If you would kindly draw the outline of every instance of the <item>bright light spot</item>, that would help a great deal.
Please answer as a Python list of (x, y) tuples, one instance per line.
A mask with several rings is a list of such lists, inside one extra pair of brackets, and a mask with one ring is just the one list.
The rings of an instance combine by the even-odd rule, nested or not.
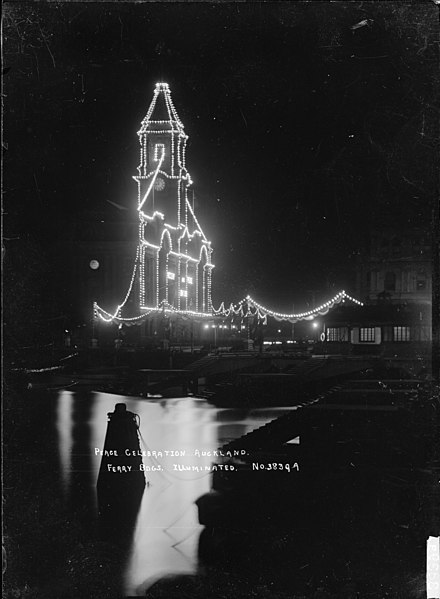
[(314, 322), (312, 325), (313, 328), (318, 328), (318, 326), (319, 326), (317, 322)]
[(94, 259), (90, 261), (89, 266), (92, 270), (96, 270), (98, 269), (100, 265), (98, 261)]

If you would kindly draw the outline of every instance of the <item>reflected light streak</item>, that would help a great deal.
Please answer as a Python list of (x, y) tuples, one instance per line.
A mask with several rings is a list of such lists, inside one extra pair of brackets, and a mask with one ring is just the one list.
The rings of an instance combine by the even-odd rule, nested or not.
[[(107, 413), (113, 411), (116, 403), (125, 403), (128, 410), (138, 414), (140, 419), (141, 450), (186, 451), (185, 456), (142, 457), (144, 465), (150, 467), (159, 463), (165, 468), (164, 472), (145, 472), (149, 484), (144, 493), (133, 538), (131, 553), (125, 570), (124, 591), (128, 596), (145, 596), (145, 590), (159, 578), (168, 574), (195, 574), (198, 568), (198, 540), (203, 527), (199, 523), (195, 501), (211, 489), (211, 471), (173, 471), (173, 464), (207, 466), (215, 460), (213, 456), (194, 457), (195, 448), (202, 452), (217, 449), (227, 440), (240, 436), (278, 416), (279, 412), (276, 408), (248, 410), (220, 409), (190, 397), (155, 401), (97, 392), (90, 395), (88, 450), (92, 456), (90, 461), (92, 469), (90, 481), (95, 490), (94, 496), (96, 502), (96, 484), (102, 456), (95, 456), (94, 447), (103, 449), (107, 428)], [(64, 390), (59, 396), (56, 406), (57, 413), (56, 420), (62, 477), (67, 490), (71, 484), (72, 454), (74, 438), (78, 423), (74, 423), (75, 409), (75, 394)], [(290, 408), (283, 408), (284, 413)]]
[[(127, 571), (125, 591), (127, 595), (143, 595), (148, 587), (158, 578), (167, 574), (193, 574), (197, 571), (198, 563), (197, 555), (199, 535), (203, 528), (199, 523), (197, 508), (194, 502), (202, 495), (210, 490), (211, 480), (211, 472), (197, 472), (173, 471), (173, 464), (206, 466), (211, 464), (213, 457), (194, 457), (194, 449), (212, 449), (218, 446), (217, 427), (210, 425), (215, 417), (215, 411), (210, 408), (199, 408), (199, 403), (187, 398), (173, 403), (171, 412), (166, 405), (156, 406), (160, 408), (160, 414), (155, 409), (154, 420), (150, 412), (148, 419), (141, 419), (141, 427), (142, 437), (148, 445), (142, 445), (142, 449), (153, 448), (161, 448), (169, 450), (185, 450), (185, 456), (158, 458), (167, 471), (163, 472), (146, 473), (151, 485), (145, 491), (139, 515), (129, 566)], [(144, 458), (144, 464), (149, 465), (154, 462), (149, 458)]]
[(58, 438), (58, 442), (60, 466), (63, 490), (67, 496), (69, 490), (71, 481), (72, 459), (73, 437), (73, 419), (74, 401), (72, 392), (64, 390), (58, 394), (56, 409), (56, 427)]

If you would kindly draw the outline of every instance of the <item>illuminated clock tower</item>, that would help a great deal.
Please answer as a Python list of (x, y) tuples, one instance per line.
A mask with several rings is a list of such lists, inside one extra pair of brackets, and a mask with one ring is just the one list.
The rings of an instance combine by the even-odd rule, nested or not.
[(210, 313), (212, 308), (211, 299), (212, 249), (198, 221), (188, 198), (188, 190), (192, 183), (186, 164), (185, 155), (188, 136), (172, 102), (170, 90), (167, 83), (157, 83), (150, 106), (138, 132), (140, 147), (140, 157), (138, 175), (134, 177), (138, 187), (139, 235), (139, 300), (141, 312), (163, 306), (185, 311)]

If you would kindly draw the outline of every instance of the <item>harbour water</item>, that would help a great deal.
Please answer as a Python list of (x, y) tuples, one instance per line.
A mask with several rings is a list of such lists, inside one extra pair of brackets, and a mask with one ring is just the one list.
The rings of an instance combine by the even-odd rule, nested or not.
[(290, 408), (232, 409), (219, 409), (204, 400), (190, 397), (167, 399), (143, 399), (97, 392), (72, 392), (64, 389), (54, 400), (54, 419), (60, 478), (65, 504), (81, 510), (91, 529), (98, 529), (98, 510), (96, 488), (107, 426), (107, 413), (112, 412), (116, 403), (125, 403), (128, 410), (139, 415), (140, 448), (142, 452), (147, 484), (142, 499), (126, 557), (121, 565), (123, 572), (123, 595), (132, 597), (145, 595), (145, 590), (161, 577), (176, 574), (196, 574), (199, 570), (197, 554), (200, 534), (203, 528), (199, 523), (195, 501), (210, 490), (211, 478), (210, 466), (216, 460), (215, 451), (224, 444), (243, 435), (288, 411)]

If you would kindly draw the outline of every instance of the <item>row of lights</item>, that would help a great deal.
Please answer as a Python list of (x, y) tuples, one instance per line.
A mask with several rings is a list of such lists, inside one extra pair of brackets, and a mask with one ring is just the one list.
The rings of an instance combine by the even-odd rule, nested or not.
[[(206, 256), (207, 267), (203, 274), (203, 310), (210, 312), (212, 304), (211, 295), (211, 269), (215, 266), (211, 264), (212, 250), (187, 198), (187, 187), (192, 183), (190, 175), (186, 170), (185, 161), (186, 142), (188, 137), (184, 132), (184, 128), (172, 101), (168, 84), (159, 82), (155, 87), (153, 99), (146, 116), (142, 122), (141, 128), (138, 132), (139, 137), (143, 142), (143, 149), (141, 144), (141, 166), (145, 166), (146, 157), (147, 139), (149, 134), (157, 135), (162, 134), (171, 135), (171, 153), (172, 173), (175, 173), (173, 169), (175, 148), (174, 143), (174, 134), (178, 132), (173, 128), (173, 123), (177, 123), (179, 138), (177, 145), (177, 158), (180, 169), (179, 179), (188, 181), (185, 190), (185, 227), (183, 233), (177, 240), (177, 252), (171, 251), (178, 259), (177, 267), (179, 279), (179, 292), (177, 296), (177, 306), (179, 310), (181, 298), (189, 296), (187, 290), (180, 290), (180, 264), (182, 259), (186, 262), (191, 261), (198, 265), (202, 258), (203, 247), (198, 260), (180, 251), (181, 240), (186, 237), (190, 240), (196, 235), (202, 235)], [(140, 202), (140, 183), (139, 178), (135, 178), (138, 182), (138, 198), (140, 217), (143, 221), (153, 221), (156, 213), (151, 217), (144, 215), (141, 210), (153, 186), (165, 156), (165, 145), (157, 143), (155, 147), (154, 159), (157, 161), (161, 152), (160, 160), (155, 170), (144, 198)], [(158, 97), (163, 92), (169, 120), (151, 121)], [(139, 244), (157, 251), (163, 246), (163, 232), (159, 248), (146, 240), (142, 228), (140, 234)], [(145, 291), (145, 270), (141, 267), (141, 305), (144, 305)], [(181, 202), (181, 186), (178, 185), (178, 229), (182, 227), (180, 210)], [(197, 228), (191, 235), (188, 229), (188, 212), (190, 213)], [(157, 270), (156, 289), (156, 301), (159, 306), (159, 283)], [(149, 130), (150, 125), (158, 125), (158, 129), (150, 128)], [(165, 123), (171, 127), (164, 128)], [(165, 223), (165, 227), (172, 228)], [(158, 262), (155, 263), (158, 269)], [(166, 287), (168, 282), (166, 278)]]
[[(173, 104), (170, 94), (170, 89), (168, 83), (164, 82), (157, 82), (155, 85), (154, 95), (148, 111), (146, 116), (142, 123), (142, 124), (152, 122), (160, 124), (175, 121), (183, 131), (184, 127), (178, 116), (177, 112)], [(168, 113), (169, 119), (164, 121), (150, 121), (159, 93), (164, 92), (164, 97)]]
[(153, 187), (157, 177), (159, 171), (165, 158), (165, 150), (163, 145), (162, 147), (162, 154), (159, 161), (149, 185), (145, 194), (139, 206), (138, 207), (138, 211), (142, 211), (141, 210)]
[(135, 262), (128, 290), (124, 299), (122, 303), (118, 305), (113, 315), (100, 308), (96, 302), (94, 304), (94, 315), (100, 317), (104, 321), (108, 323), (115, 321), (115, 319), (119, 318), (122, 309), (125, 305), (131, 293), (135, 279), (136, 274), (139, 263), (139, 246), (138, 246), (136, 254)]
[(337, 294), (332, 299), (309, 311), (296, 314), (288, 314), (280, 313), (270, 310), (258, 303), (249, 296), (240, 302), (241, 305), (245, 300), (248, 305), (253, 305), (262, 314), (266, 314), (270, 316), (284, 320), (297, 319), (306, 319), (310, 317), (313, 317), (319, 313), (327, 310), (337, 303), (344, 302), (345, 298), (358, 305), (363, 306), (363, 303), (347, 294), (343, 289), (342, 291)]
[[(170, 253), (179, 258), (177, 266), (179, 286), (180, 288), (180, 272), (181, 260), (200, 263), (204, 247), (206, 258), (206, 263), (203, 270), (203, 312), (184, 310), (180, 310), (180, 297), (187, 297), (187, 291), (179, 289), (177, 309), (168, 304), (168, 284), (166, 284), (166, 296), (165, 303), (159, 303), (159, 251), (162, 247), (165, 231), (168, 235), (171, 248), (171, 237), (166, 228), (162, 233), (160, 246), (155, 246), (144, 238), (143, 223), (151, 222), (158, 218), (164, 219), (164, 215), (157, 211), (151, 216), (146, 215), (141, 210), (152, 188), (165, 157), (165, 144), (155, 144), (155, 160), (159, 160), (144, 198), (140, 202), (140, 182), (138, 177), (138, 207), (140, 218), (139, 241), (133, 273), (127, 294), (123, 302), (117, 308), (113, 315), (96, 306), (102, 319), (108, 322), (115, 320), (121, 322), (137, 320), (146, 317), (145, 310), (157, 310), (160, 305), (167, 305), (169, 310), (183, 314), (209, 316), (212, 312), (216, 315), (228, 316), (232, 314), (247, 317), (256, 316), (266, 324), (268, 315), (278, 320), (295, 321), (301, 319), (313, 319), (315, 315), (326, 311), (335, 304), (348, 299), (359, 305), (363, 304), (342, 291), (329, 301), (312, 310), (297, 314), (284, 314), (270, 310), (258, 303), (249, 296), (240, 301), (236, 308), (232, 303), (229, 309), (225, 309), (223, 301), (218, 310), (213, 309), (211, 296), (212, 270), (214, 266), (211, 262), (212, 249), (203, 231), (187, 198), (187, 188), (192, 182), (185, 168), (185, 151), (187, 136), (183, 131), (184, 127), (178, 116), (172, 101), (168, 84), (161, 82), (156, 83), (153, 99), (146, 116), (138, 133), (139, 137), (143, 136), (144, 147), (141, 146), (141, 165), (145, 164), (147, 134), (171, 134), (172, 160), (174, 159), (174, 133), (178, 132), (180, 138), (184, 139), (182, 161), (180, 163), (180, 139), (178, 145), (178, 159), (180, 170), (179, 179), (187, 179), (188, 183), (185, 189), (185, 227), (182, 236), (178, 238), (178, 252), (171, 251), (167, 255), (166, 271), (168, 274), (168, 257)], [(157, 251), (156, 260), (156, 309), (144, 307), (145, 297), (144, 247), (149, 247)], [(138, 317), (127, 319), (121, 318), (121, 311), (131, 293), (139, 260), (140, 262), (140, 285), (141, 305), (144, 313)], [(190, 239), (196, 234), (202, 235), (205, 244), (201, 250), (199, 260), (192, 258), (187, 254), (181, 254), (180, 243), (186, 234)], [(170, 120), (152, 121), (151, 119), (158, 96), (162, 91)], [(188, 210), (198, 228), (191, 236), (187, 227), (188, 221)], [(160, 125), (170, 124), (172, 129), (156, 130), (147, 130), (150, 124)], [(180, 185), (178, 185), (178, 229), (182, 226), (180, 222)], [(177, 123), (178, 131), (174, 130), (173, 123)], [(158, 154), (158, 147), (161, 151), (160, 160)], [(242, 310), (246, 303), (247, 311)]]
[[(326, 302), (314, 309), (306, 312), (295, 314), (286, 314), (280, 313), (270, 310), (257, 302), (249, 296), (243, 299), (235, 306), (232, 303), (227, 310), (222, 302), (218, 310), (213, 309), (214, 315), (228, 316), (232, 314), (239, 315), (243, 317), (257, 317), (263, 320), (267, 320), (267, 316), (271, 316), (279, 321), (286, 320), (290, 322), (306, 319), (313, 319), (316, 315), (325, 313), (337, 303), (343, 302), (347, 299), (358, 305), (363, 306), (363, 303), (349, 295), (343, 290), (330, 300)], [(250, 307), (252, 307), (256, 310), (253, 313)], [(246, 312), (244, 312), (244, 305), (246, 305)]]
[[(177, 159), (179, 167), (185, 169), (185, 154), (186, 144), (188, 137), (184, 132), (184, 127), (179, 117), (172, 101), (169, 87), (167, 83), (156, 83), (153, 98), (146, 116), (142, 122), (141, 128), (138, 133), (140, 140), (143, 135), (145, 148), (144, 153), (144, 157), (146, 157), (146, 133), (163, 134), (171, 135), (171, 169), (174, 174), (174, 157), (175, 153), (174, 142), (174, 138), (177, 133), (179, 139), (177, 146)], [(164, 99), (169, 119), (167, 120), (151, 120), (152, 115), (159, 95), (162, 91), (164, 95)], [(147, 130), (152, 125), (168, 125), (168, 129), (157, 129)], [(181, 152), (182, 139), (183, 140), (182, 157)], [(178, 129), (173, 128), (175, 123)], [(145, 172), (145, 159), (143, 164)], [(141, 166), (142, 164), (142, 154), (141, 156)]]

